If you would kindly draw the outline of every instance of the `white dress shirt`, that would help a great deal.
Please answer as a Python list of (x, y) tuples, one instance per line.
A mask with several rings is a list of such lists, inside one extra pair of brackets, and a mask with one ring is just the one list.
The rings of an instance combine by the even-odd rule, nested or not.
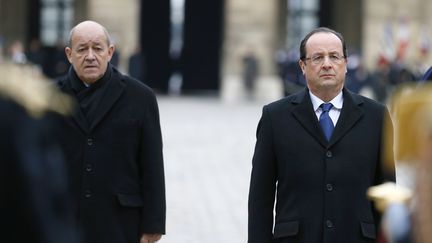
[(325, 102), (313, 94), (309, 91), (310, 96), (313, 107), (314, 110), (318, 120), (322, 112), (320, 105), (324, 103), (331, 103), (333, 106), (329, 112), (329, 115), (335, 127), (340, 115), (340, 114), (343, 104), (343, 98), (342, 91), (334, 98), (329, 102)]

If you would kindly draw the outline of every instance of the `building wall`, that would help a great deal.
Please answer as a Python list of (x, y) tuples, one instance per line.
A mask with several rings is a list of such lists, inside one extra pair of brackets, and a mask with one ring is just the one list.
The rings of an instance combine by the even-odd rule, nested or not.
[(75, 8), (74, 15), (74, 24), (76, 24), (82, 21), (87, 19), (88, 13), (88, 5), (87, 0), (74, 0), (74, 10)]
[(7, 0), (0, 0), (0, 38), (2, 38), (5, 43), (3, 43), (3, 48), (8, 47), (11, 42), (18, 40), (24, 42), (26, 41), (27, 21), (27, 5), (25, 0), (17, 0), (13, 1)]
[[(356, 0), (347, 1), (334, 0), (332, 10), (334, 26), (344, 34), (348, 42), (355, 46), (360, 46), (366, 67), (374, 70), (377, 59), (384, 50), (397, 45), (398, 34), (405, 28), (403, 22), (404, 18), (408, 40), (408, 47), (405, 61), (411, 66), (422, 64), (426, 66), (432, 65), (432, 54), (421, 55), (419, 48), (421, 40), (427, 40), (430, 46), (432, 41), (432, 16), (428, 12), (432, 7), (432, 1), (426, 0), (382, 0), (378, 1), (370, 0), (363, 0), (360, 5)], [(271, 1), (226, 0), (225, 9), (225, 28), (222, 56), (222, 76), (240, 76), (242, 71), (241, 58), (247, 48), (253, 49), (258, 57), (260, 64), (260, 74), (264, 76), (271, 76), (276, 74), (273, 58), (274, 52), (283, 43), (280, 38), (286, 34), (280, 24), (284, 17), (280, 15), (287, 6), (283, 4), (285, 0)], [(112, 34), (121, 53), (121, 67), (126, 68), (127, 58), (137, 45), (139, 36), (140, 0), (111, 1), (103, 0), (75, 0), (75, 23), (89, 18), (103, 23)], [(28, 28), (27, 23), (27, 0), (0, 0), (0, 33), (7, 45), (15, 39), (26, 40)], [(393, 43), (383, 42), (385, 25), (389, 25), (393, 35)], [(346, 9), (357, 9), (362, 9), (354, 14)]]
[[(432, 23), (432, 16), (428, 12), (432, 7), (432, 1), (424, 0), (383, 0), (377, 1), (371, 0), (355, 1), (332, 0), (331, 5), (331, 26), (343, 34), (349, 47), (353, 48), (362, 54), (364, 66), (371, 71), (375, 70), (378, 58), (387, 50), (394, 53), (390, 62), (394, 60), (400, 40), (405, 40), (407, 44), (405, 55), (401, 61), (407, 65), (409, 69), (419, 74), (425, 71), (425, 68), (432, 65), (432, 31), (430, 27)], [(285, 35), (280, 27), (280, 19), (281, 8), (285, 7), (282, 1), (265, 1), (227, 0), (225, 23), (225, 39), (223, 53), (223, 74), (226, 80), (241, 79), (242, 68), (241, 63), (241, 57), (249, 47), (257, 54), (260, 62), (260, 72), (262, 76), (267, 77), (277, 75), (273, 59), (274, 52), (281, 42), (279, 37)], [(384, 41), (386, 24), (390, 26), (392, 33), (391, 42)], [(429, 50), (426, 54), (420, 52), (421, 41), (429, 45)]]
[(138, 45), (139, 39), (139, 22), (140, 0), (111, 1), (101, 0), (87, 0), (87, 4), (88, 14), (87, 18), (98, 22), (105, 26), (110, 33), (112, 38), (114, 41), (117, 49), (120, 53), (120, 67), (123, 71), (127, 69), (127, 60), (130, 55)]
[(331, 22), (334, 29), (343, 34), (349, 48), (357, 50), (361, 49), (362, 45), (362, 33), (361, 29), (363, 23), (362, 18), (363, 11), (362, 10), (362, 1), (354, 0), (349, 1), (345, 0), (333, 0), (332, 5), (332, 16)]
[(273, 100), (282, 96), (281, 82), (277, 76), (274, 58), (275, 51), (280, 47), (280, 36), (286, 33), (280, 33), (280, 16), (279, 1), (261, 1), (239, 0), (226, 0), (225, 9), (225, 27), (222, 56), (222, 99), (231, 101), (244, 98), (246, 95), (242, 78), (242, 58), (247, 51), (252, 51), (258, 60), (258, 78), (255, 85), (253, 96), (261, 100)]
[(273, 55), (277, 47), (278, 41), (278, 10), (277, 1), (263, 1), (237, 0), (227, 0), (225, 12), (225, 26), (223, 56), (225, 74), (235, 74), (237, 75), (241, 73), (241, 59), (247, 49), (251, 49), (257, 56), (260, 62), (260, 70), (261, 74), (266, 75), (272, 74), (276, 71), (273, 66)]

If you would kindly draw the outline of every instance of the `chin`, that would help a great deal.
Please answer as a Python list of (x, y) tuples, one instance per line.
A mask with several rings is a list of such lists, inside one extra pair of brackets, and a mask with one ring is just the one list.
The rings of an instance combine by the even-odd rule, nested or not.
[(324, 80), (321, 84), (322, 87), (333, 87), (337, 86), (337, 83), (333, 80)]

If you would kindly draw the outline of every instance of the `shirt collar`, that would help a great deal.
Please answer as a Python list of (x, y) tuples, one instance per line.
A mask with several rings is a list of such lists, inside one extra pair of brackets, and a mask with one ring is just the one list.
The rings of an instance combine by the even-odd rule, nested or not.
[(92, 85), (89, 85), (83, 82), (78, 76), (75, 70), (72, 65), (70, 65), (69, 72), (69, 76), (71, 80), (73, 90), (77, 93), (79, 93), (84, 90), (90, 87), (97, 88), (111, 78), (112, 68), (113, 68), (111, 64), (109, 62), (107, 68), (107, 69), (103, 76), (97, 81)]
[[(333, 104), (333, 108), (340, 110), (342, 109), (343, 102), (343, 98), (342, 91), (340, 93), (329, 102), (327, 103), (331, 103)], [(310, 91), (309, 92), (314, 111), (317, 111), (322, 103), (326, 103), (316, 96)]]

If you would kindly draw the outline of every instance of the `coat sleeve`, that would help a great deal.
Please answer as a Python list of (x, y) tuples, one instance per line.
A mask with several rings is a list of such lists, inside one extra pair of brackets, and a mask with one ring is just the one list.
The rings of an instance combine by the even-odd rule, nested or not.
[(139, 162), (141, 170), (141, 187), (144, 204), (142, 213), (141, 228), (142, 233), (154, 233), (165, 234), (166, 212), (165, 184), (162, 148), (162, 138), (160, 125), (159, 112), (156, 98), (152, 92), (150, 96), (147, 100), (144, 123), (142, 123), (141, 132), (140, 151)]
[(257, 139), (252, 164), (252, 169), (250, 185), (248, 208), (248, 243), (271, 243), (273, 236), (272, 232), (273, 224), (273, 213), (275, 197), (276, 183), (276, 158), (274, 153), (273, 140), (273, 130), (268, 110), (265, 106), (257, 129)]

